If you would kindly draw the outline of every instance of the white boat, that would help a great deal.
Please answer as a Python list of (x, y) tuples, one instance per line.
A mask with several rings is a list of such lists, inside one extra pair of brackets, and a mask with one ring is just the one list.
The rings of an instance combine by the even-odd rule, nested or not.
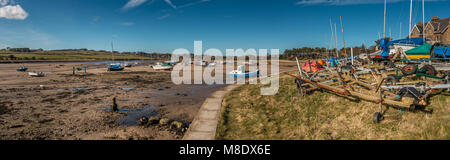
[(259, 70), (257, 70), (253, 72), (249, 72), (245, 71), (245, 67), (241, 65), (242, 66), (238, 66), (238, 70), (231, 71), (229, 74), (230, 77), (238, 78), (239, 77), (251, 77), (258, 76), (259, 74)]
[(155, 70), (169, 70), (173, 69), (173, 66), (170, 65), (166, 63), (158, 63), (155, 65), (150, 66)]
[(29, 72), (29, 74), (28, 72), (29, 76), (36, 77), (43, 77), (46, 75), (42, 72)]

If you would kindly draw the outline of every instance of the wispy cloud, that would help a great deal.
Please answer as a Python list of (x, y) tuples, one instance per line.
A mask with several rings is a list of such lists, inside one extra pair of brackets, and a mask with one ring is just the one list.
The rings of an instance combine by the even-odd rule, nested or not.
[[(295, 3), (298, 5), (350, 5), (367, 4), (373, 4), (384, 3), (384, 0), (302, 0)], [(408, 0), (389, 0), (388, 3), (393, 3), (405, 1), (410, 1)], [(424, 0), (429, 2), (434, 1), (449, 1), (447, 0)]]
[(128, 10), (139, 6), (143, 4), (149, 0), (130, 0), (125, 4), (126, 5), (122, 7), (122, 10)]
[(120, 22), (119, 24), (123, 26), (132, 26), (136, 24), (133, 22)]
[(92, 20), (93, 22), (97, 22), (102, 18), (99, 16), (94, 16)]
[(171, 0), (164, 0), (165, 2), (173, 8), (174, 8), (174, 9), (178, 7), (174, 5)]
[(1, 32), (0, 33), (0, 42), (1, 42), (8, 47), (20, 47), (39, 48), (52, 47), (61, 43), (61, 42), (54, 37), (46, 33), (32, 29), (28, 28), (24, 28), (20, 27), (16, 28), (10, 28), (0, 27)]
[(157, 18), (159, 20), (165, 19), (169, 17), (171, 14), (169, 13), (166, 14)]
[(0, 18), (12, 19), (19, 20), (23, 20), (27, 18), (28, 17), (28, 13), (19, 5), (17, 3), (16, 5), (14, 1), (4, 0), (0, 0)]

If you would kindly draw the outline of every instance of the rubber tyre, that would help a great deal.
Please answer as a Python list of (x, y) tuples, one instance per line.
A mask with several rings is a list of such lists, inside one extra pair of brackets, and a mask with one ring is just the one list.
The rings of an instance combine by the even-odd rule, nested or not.
[(383, 120), (383, 116), (380, 112), (376, 112), (373, 116), (373, 122), (376, 123), (380, 123), (381, 120)]
[(409, 64), (407, 65), (401, 69), (402, 73), (405, 75), (410, 75), (415, 74), (417, 70), (417, 66), (412, 64)]
[(389, 75), (383, 80), (385, 80), (385, 84), (393, 85), (398, 82), (399, 82), (399, 80), (396, 75), (392, 74), (390, 75)]
[(435, 68), (431, 65), (425, 65), (420, 69), (426, 72), (425, 73), (428, 75), (435, 76), (437, 75), (437, 72)]
[(304, 96), (303, 89), (302, 88), (302, 84), (303, 84), (302, 80), (298, 79), (296, 79), (295, 82), (297, 87), (298, 93), (300, 96)]

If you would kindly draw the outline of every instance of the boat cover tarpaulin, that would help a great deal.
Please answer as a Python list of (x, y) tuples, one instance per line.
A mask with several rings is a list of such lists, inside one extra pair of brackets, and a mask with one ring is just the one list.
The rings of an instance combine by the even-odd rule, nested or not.
[(418, 45), (423, 45), (424, 43), (423, 38), (409, 38), (405, 39), (402, 39), (390, 41), (389, 40), (388, 45), (398, 44), (413, 45), (420, 46)]
[(434, 54), (438, 55), (442, 55), (448, 57), (446, 56), (450, 56), (450, 47), (439, 46), (435, 46), (433, 50), (434, 50)]
[(412, 49), (405, 52), (408, 55), (427, 55), (427, 54), (429, 55), (431, 51), (432, 47), (433, 46), (429, 44), (425, 44), (423, 45), (422, 45), (418, 47)]
[(304, 63), (301, 67), (302, 69), (303, 70), (307, 72), (313, 72), (325, 69), (323, 68), (322, 67), (317, 61), (312, 61)]

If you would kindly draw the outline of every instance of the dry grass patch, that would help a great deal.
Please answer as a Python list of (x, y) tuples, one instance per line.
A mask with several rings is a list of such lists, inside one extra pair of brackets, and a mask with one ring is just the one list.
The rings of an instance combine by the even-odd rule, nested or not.
[(373, 114), (378, 111), (378, 105), (370, 102), (356, 100), (343, 97), (327, 92), (318, 92), (302, 97), (298, 96), (293, 77), (281, 76), (280, 81), (280, 88), (278, 94), (271, 96), (260, 96), (260, 85), (245, 85), (229, 93), (224, 99), (220, 120), (217, 132), (217, 139), (248, 140), (286, 140), (295, 139), (318, 140), (332, 140), (336, 139), (340, 140), (367, 139), (373, 140), (390, 139), (450, 139), (450, 93), (447, 92), (440, 95), (433, 96), (428, 107), (433, 109), (435, 113), (431, 114), (420, 112), (411, 113), (407, 111), (390, 108), (386, 111), (385, 120), (378, 124), (374, 124), (372, 121)]

